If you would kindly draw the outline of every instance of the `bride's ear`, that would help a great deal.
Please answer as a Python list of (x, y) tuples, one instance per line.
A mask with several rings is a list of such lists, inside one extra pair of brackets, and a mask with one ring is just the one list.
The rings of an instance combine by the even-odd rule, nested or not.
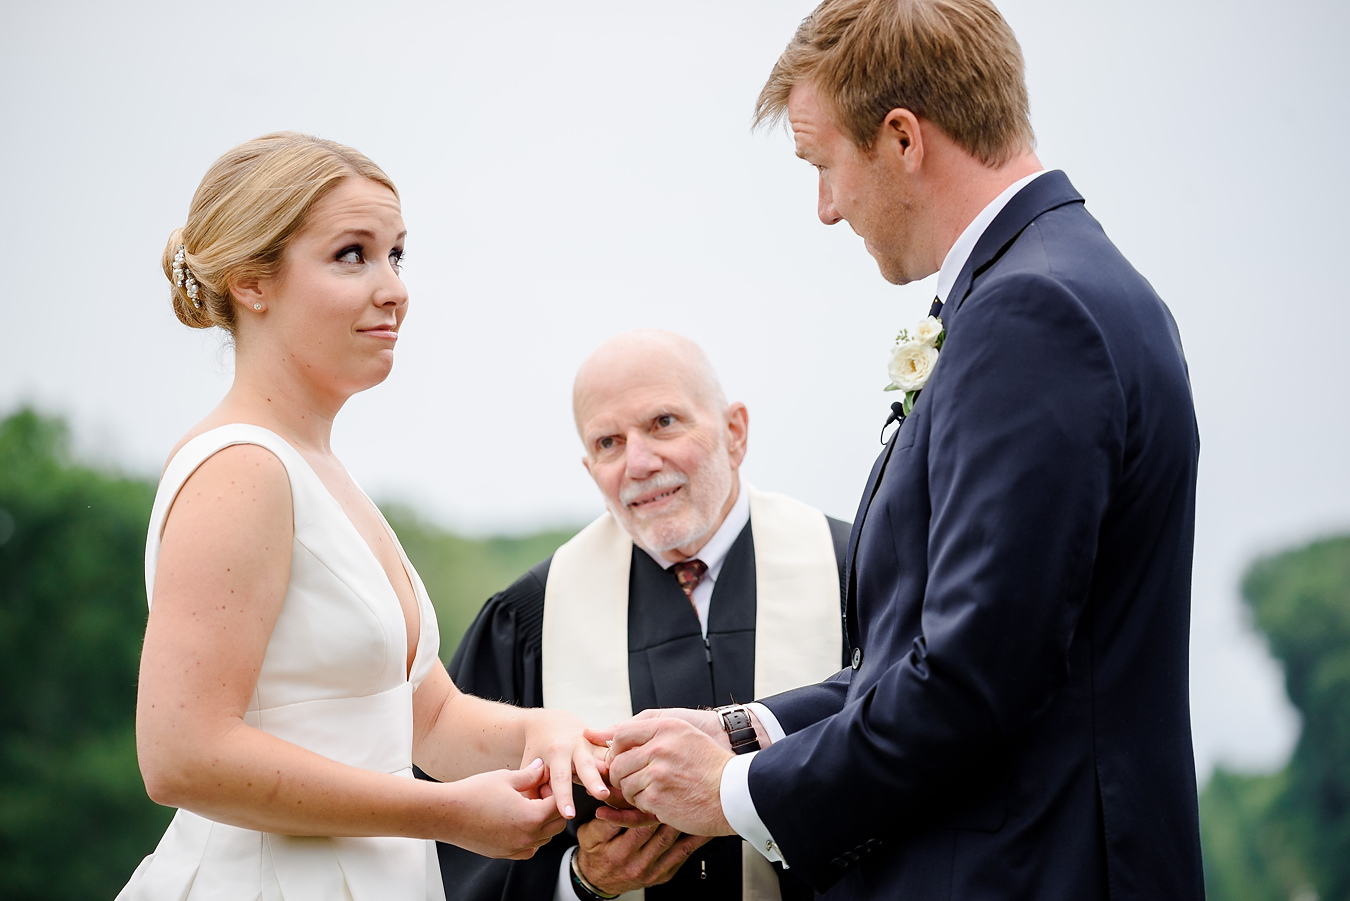
[(247, 311), (260, 311), (266, 308), (265, 294), (260, 279), (250, 278), (231, 284), (230, 289), (230, 294), (235, 303), (239, 304)]

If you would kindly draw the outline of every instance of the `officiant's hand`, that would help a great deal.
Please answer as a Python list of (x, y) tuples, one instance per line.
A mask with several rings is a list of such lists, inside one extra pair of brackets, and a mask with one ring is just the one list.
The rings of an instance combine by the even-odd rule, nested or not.
[(682, 834), (671, 826), (656, 824), (626, 828), (598, 819), (587, 822), (578, 829), (577, 865), (586, 880), (606, 894), (619, 894), (636, 889), (669, 881), (695, 850), (708, 841), (706, 837)]
[(548, 771), (549, 789), (559, 812), (569, 820), (576, 815), (573, 794), (573, 776), (594, 797), (603, 801), (611, 795), (600, 770), (604, 767), (605, 751), (603, 744), (596, 746), (584, 737), (585, 724), (575, 715), (559, 710), (533, 709), (526, 712), (529, 716), (522, 764), (537, 758), (542, 758)]
[(720, 797), (721, 774), (726, 764), (734, 755), (727, 747), (686, 719), (670, 717), (634, 718), (615, 727), (609, 737), (609, 780), (637, 810), (625, 811), (601, 808), (596, 816), (617, 825), (628, 826), (649, 823), (652, 817), (685, 833), (707, 836), (734, 834), (722, 811)]

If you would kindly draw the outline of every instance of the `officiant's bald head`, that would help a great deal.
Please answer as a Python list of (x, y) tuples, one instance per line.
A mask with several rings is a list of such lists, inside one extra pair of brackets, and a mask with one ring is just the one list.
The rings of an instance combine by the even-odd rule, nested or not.
[(716, 374), (702, 349), (687, 338), (665, 331), (643, 330), (624, 333), (599, 346), (580, 367), (574, 385), (573, 402), (576, 425), (586, 452), (582, 462), (605, 497), (609, 509), (638, 544), (676, 560), (694, 556), (722, 522), (738, 496), (738, 469), (746, 450), (749, 417), (743, 403), (728, 404)]

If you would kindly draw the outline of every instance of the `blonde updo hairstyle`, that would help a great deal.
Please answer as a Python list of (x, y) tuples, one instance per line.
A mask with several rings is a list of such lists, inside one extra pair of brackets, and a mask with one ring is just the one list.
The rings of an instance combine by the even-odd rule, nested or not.
[[(178, 319), (192, 328), (220, 327), (235, 335), (236, 314), (230, 291), (232, 284), (276, 276), (290, 240), (303, 226), (310, 209), (342, 180), (354, 176), (369, 179), (399, 195), (390, 178), (366, 156), (337, 142), (292, 132), (276, 132), (251, 140), (227, 152), (212, 165), (193, 196), (186, 225), (171, 232), (162, 260), (163, 269), (172, 286), (172, 303)], [(197, 306), (189, 296), (185, 279), (183, 287), (174, 283), (174, 259), (181, 246), (185, 248), (186, 274), (198, 283)]]

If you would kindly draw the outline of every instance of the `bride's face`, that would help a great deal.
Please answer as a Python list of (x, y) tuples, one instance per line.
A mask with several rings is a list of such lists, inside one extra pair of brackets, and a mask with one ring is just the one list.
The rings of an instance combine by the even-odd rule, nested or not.
[[(399, 274), (406, 232), (397, 198), (385, 185), (353, 176), (341, 182), (313, 206), (302, 227), (289, 244), (277, 275), (258, 285), (264, 308), (258, 332), (268, 352), (279, 354), (283, 366), (322, 392), (340, 400), (383, 381), (392, 369), (394, 347), (407, 309), (408, 295)], [(245, 307), (244, 316), (258, 312)]]

